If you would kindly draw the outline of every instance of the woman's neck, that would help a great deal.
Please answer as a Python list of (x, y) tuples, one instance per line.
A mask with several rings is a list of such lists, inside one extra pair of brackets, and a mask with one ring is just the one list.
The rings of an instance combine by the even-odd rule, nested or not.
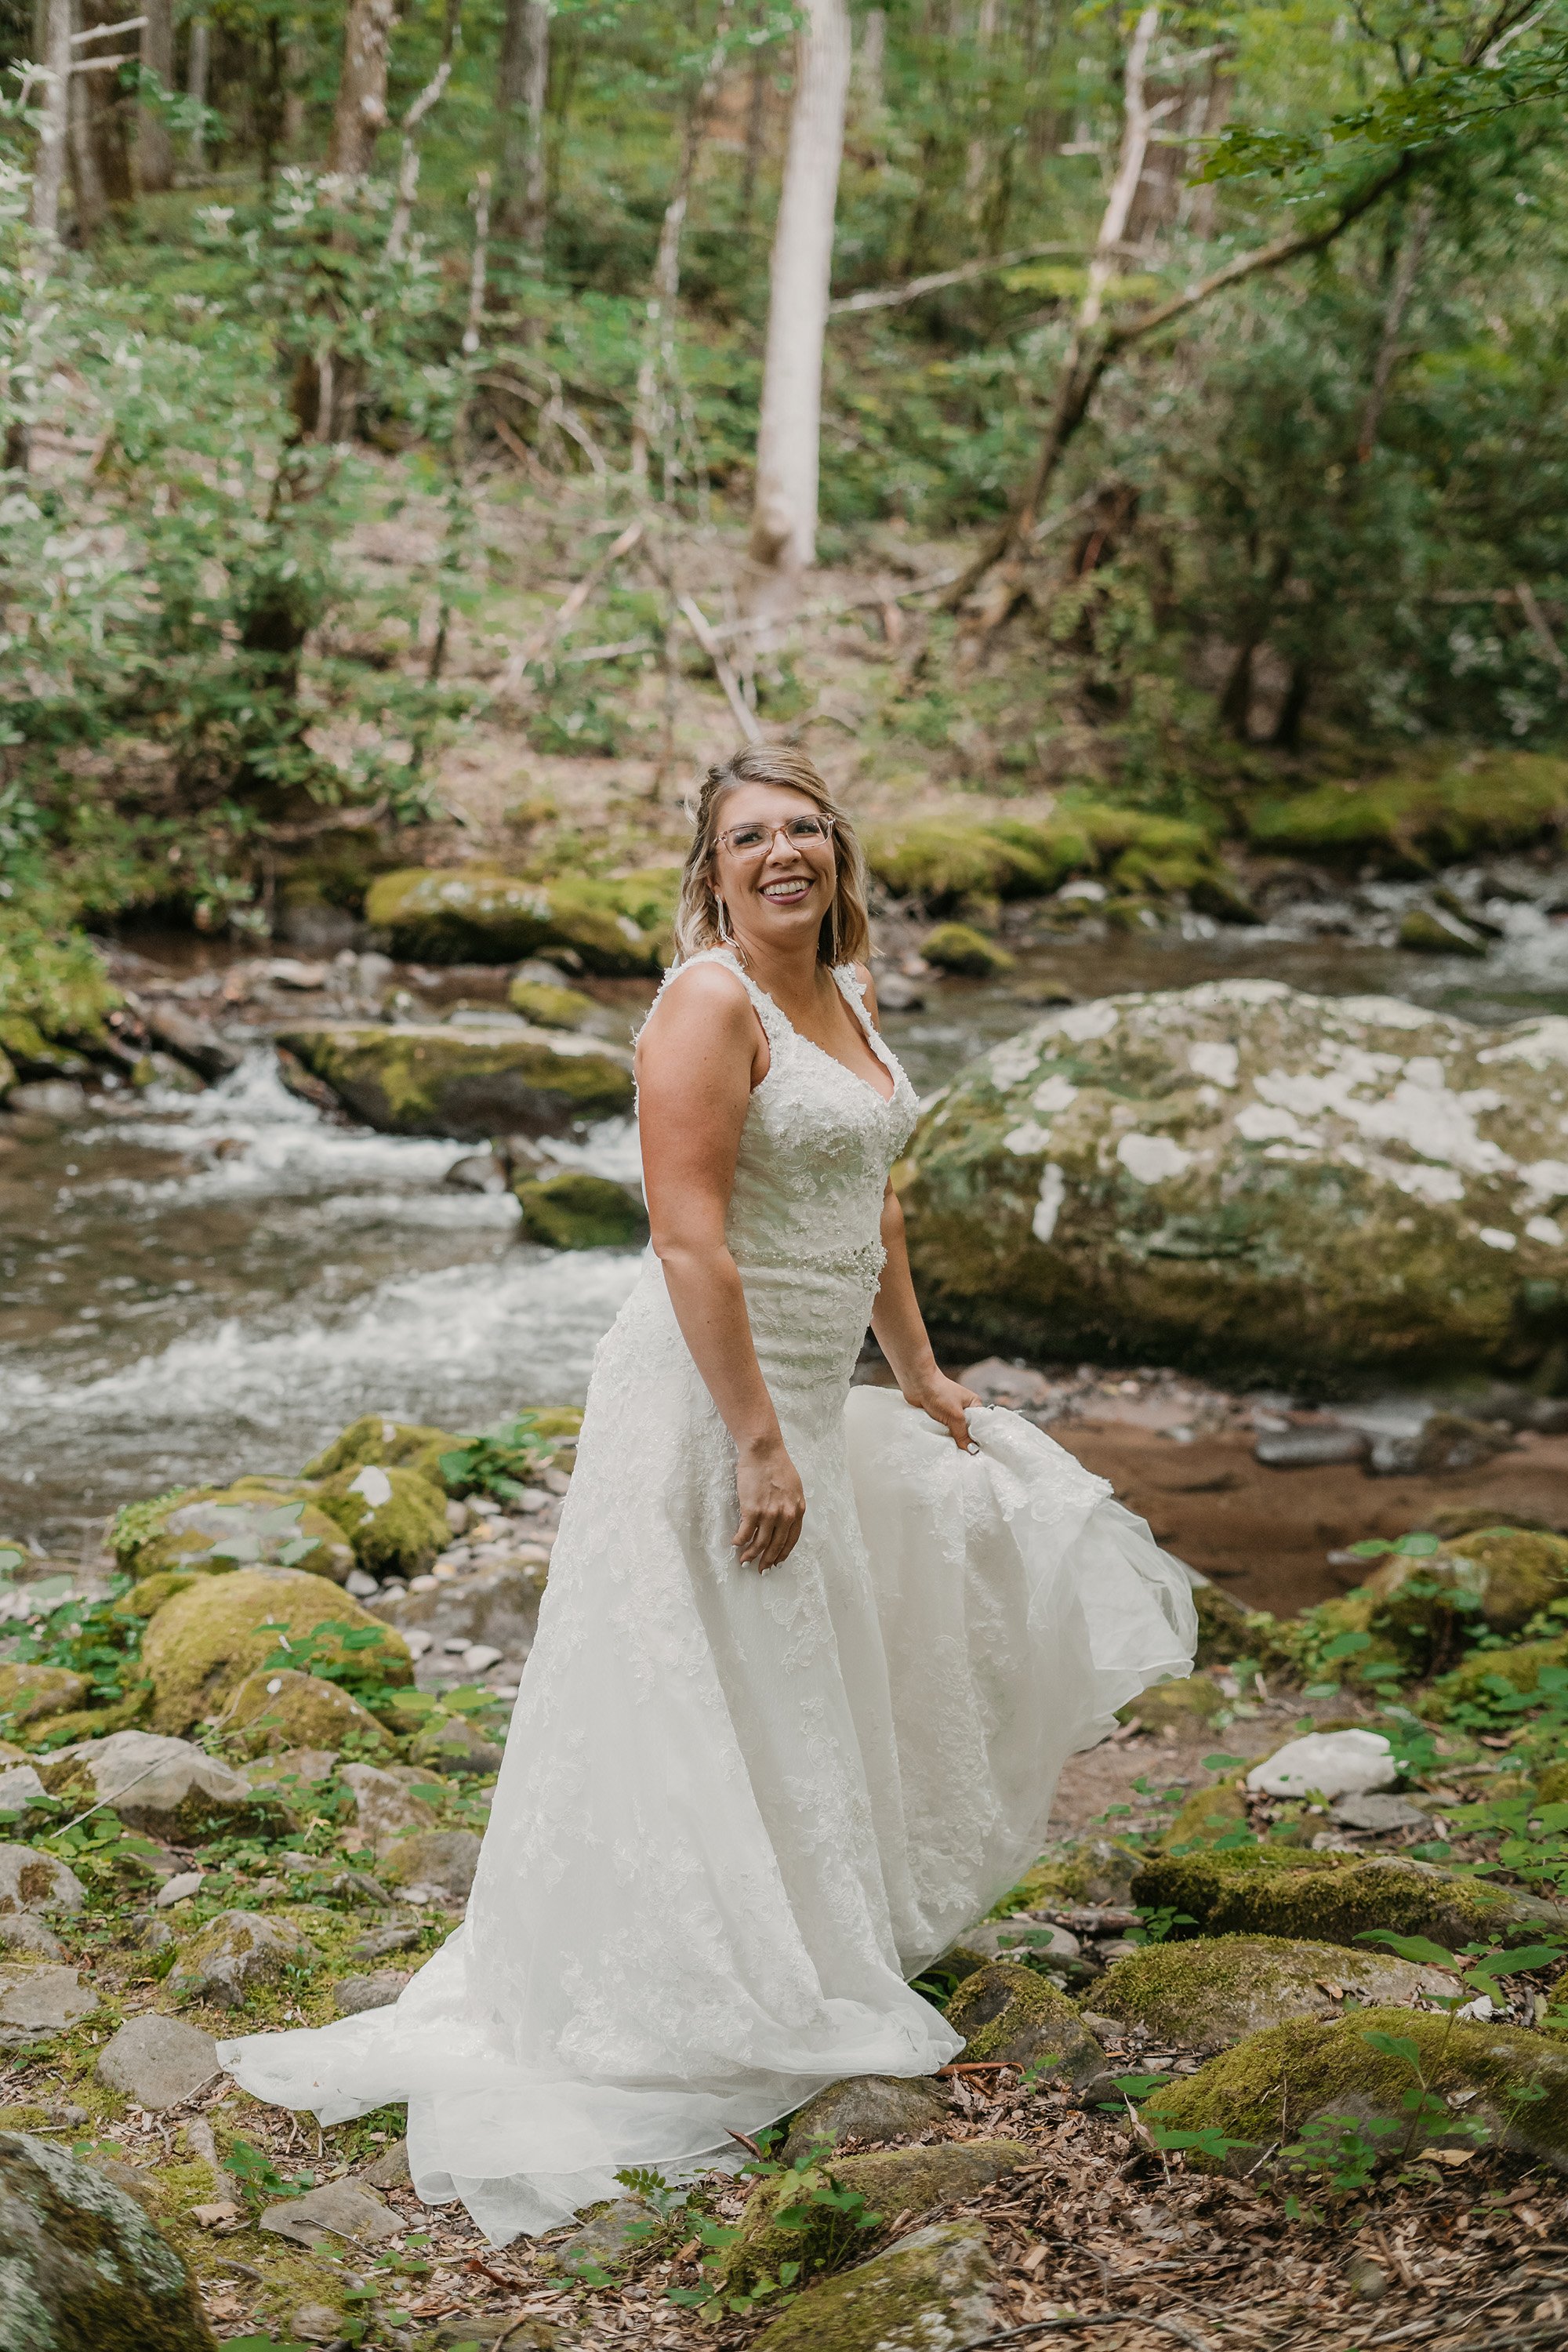
[(792, 1003), (804, 1008), (817, 1000), (826, 968), (818, 961), (815, 936), (796, 946), (782, 947), (777, 942), (750, 942), (738, 933), (731, 946), (751, 978), (786, 1010)]

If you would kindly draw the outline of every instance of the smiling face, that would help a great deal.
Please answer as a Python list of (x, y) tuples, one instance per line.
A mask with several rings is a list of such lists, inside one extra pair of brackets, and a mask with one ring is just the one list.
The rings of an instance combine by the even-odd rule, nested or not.
[[(716, 894), (727, 910), (730, 928), (742, 947), (796, 949), (806, 940), (814, 942), (837, 893), (837, 867), (831, 833), (816, 840), (793, 838), (784, 828), (804, 821), (822, 822), (822, 813), (810, 796), (786, 786), (745, 782), (725, 795), (719, 812), (713, 877)], [(749, 849), (733, 836), (755, 827), (764, 835), (764, 845)]]

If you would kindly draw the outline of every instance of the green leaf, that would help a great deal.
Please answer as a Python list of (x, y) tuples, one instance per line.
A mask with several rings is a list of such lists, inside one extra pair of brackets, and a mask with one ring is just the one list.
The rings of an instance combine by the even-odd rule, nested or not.
[(1462, 1972), (1462, 1962), (1453, 1954), (1430, 1939), (1417, 1936), (1403, 1936), (1386, 1929), (1359, 1930), (1355, 1940), (1382, 1943), (1403, 1958), (1414, 1963), (1434, 1967), (1457, 1975)]
[(1382, 2054), (1397, 2057), (1414, 2067), (1419, 2067), (1420, 2053), (1418, 2044), (1412, 2038), (1389, 2034), (1379, 2031), (1364, 2031), (1361, 2037), (1369, 2046)]
[(1223, 1752), (1217, 1752), (1205, 1757), (1202, 1760), (1203, 1769), (1211, 1772), (1227, 1771), (1240, 1767), (1247, 1760), (1240, 1757)]

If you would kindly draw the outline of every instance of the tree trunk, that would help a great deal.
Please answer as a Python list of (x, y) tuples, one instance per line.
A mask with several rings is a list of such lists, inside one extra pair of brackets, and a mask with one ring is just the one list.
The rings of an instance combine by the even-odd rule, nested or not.
[(882, 7), (873, 7), (866, 12), (859, 46), (856, 53), (852, 79), (857, 105), (873, 123), (881, 115), (885, 101), (884, 83), (888, 12)]
[[(173, 186), (173, 145), (165, 116), (159, 109), (143, 104), (140, 109), (136, 156), (138, 178), (142, 194), (164, 192)], [(143, 69), (156, 76), (162, 92), (171, 93), (174, 87), (174, 26), (172, 0), (142, 0), (147, 21), (141, 33), (141, 60)]]
[(1398, 253), (1368, 393), (1358, 431), (1354, 462), (1359, 467), (1370, 458), (1376, 440), (1393, 373), (1396, 364), (1405, 313), (1418, 277), (1436, 212), (1435, 201), (1429, 193), (1422, 193), (1412, 208), (1409, 226)]
[(31, 224), (47, 259), (58, 242), (59, 206), (66, 169), (70, 102), (72, 0), (47, 0), (42, 60), (48, 76), (32, 190)]
[(283, 125), (284, 143), (291, 152), (298, 151), (304, 143), (308, 124), (306, 85), (310, 71), (310, 48), (301, 33), (296, 32), (285, 41), (284, 60), (286, 81)]
[[(72, 175), (79, 232), (87, 238), (97, 233), (112, 213), (127, 210), (132, 200), (131, 121), (135, 109), (120, 86), (121, 65), (97, 62), (123, 56), (117, 38), (112, 37), (84, 43), (78, 40), (72, 49), (70, 132)], [(121, 21), (116, 0), (79, 0), (79, 31), (87, 32)]]
[(377, 135), (385, 125), (388, 48), (395, 12), (393, 0), (350, 0), (342, 65), (328, 159), (329, 171), (362, 180), (371, 170)]
[[(763, 157), (766, 134), (768, 90), (773, 68), (771, 44), (758, 39), (752, 47), (748, 103), (741, 190), (740, 226), (749, 232)], [(762, 8), (753, 11), (753, 30), (761, 32), (765, 20)]]
[(752, 559), (778, 573), (794, 573), (814, 562), (817, 508), (822, 363), (829, 293), (836, 206), (851, 53), (847, 0), (804, 0), (806, 21), (797, 35), (795, 80), (784, 172), (771, 263), (771, 288), (751, 541)]
[[(205, 108), (207, 102), (210, 68), (210, 26), (205, 16), (195, 16), (190, 22), (187, 56), (186, 95), (194, 103)], [(198, 172), (205, 167), (205, 133), (199, 120), (191, 131), (187, 153), (190, 169)]]
[(727, 39), (731, 20), (731, 0), (721, 0), (714, 43), (702, 79), (688, 110), (675, 185), (666, 207), (653, 275), (637, 385), (631, 439), (630, 466), (634, 479), (647, 482), (650, 444), (657, 434), (659, 387), (674, 372), (674, 320), (679, 283), (680, 245), (696, 166), (720, 91), (727, 56)]
[(498, 104), (504, 122), (496, 211), (496, 234), (519, 245), (537, 268), (542, 263), (548, 211), (545, 115), (550, 61), (551, 0), (506, 0), (498, 82)]

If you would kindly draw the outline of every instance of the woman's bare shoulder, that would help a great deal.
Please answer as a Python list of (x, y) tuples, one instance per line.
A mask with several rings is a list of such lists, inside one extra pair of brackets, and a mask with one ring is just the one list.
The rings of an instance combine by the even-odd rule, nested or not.
[(749, 1050), (756, 1029), (749, 995), (738, 974), (721, 963), (706, 961), (677, 968), (667, 982), (644, 1028), (639, 1045), (664, 1037), (687, 1041), (701, 1038), (721, 1045), (744, 1043)]

